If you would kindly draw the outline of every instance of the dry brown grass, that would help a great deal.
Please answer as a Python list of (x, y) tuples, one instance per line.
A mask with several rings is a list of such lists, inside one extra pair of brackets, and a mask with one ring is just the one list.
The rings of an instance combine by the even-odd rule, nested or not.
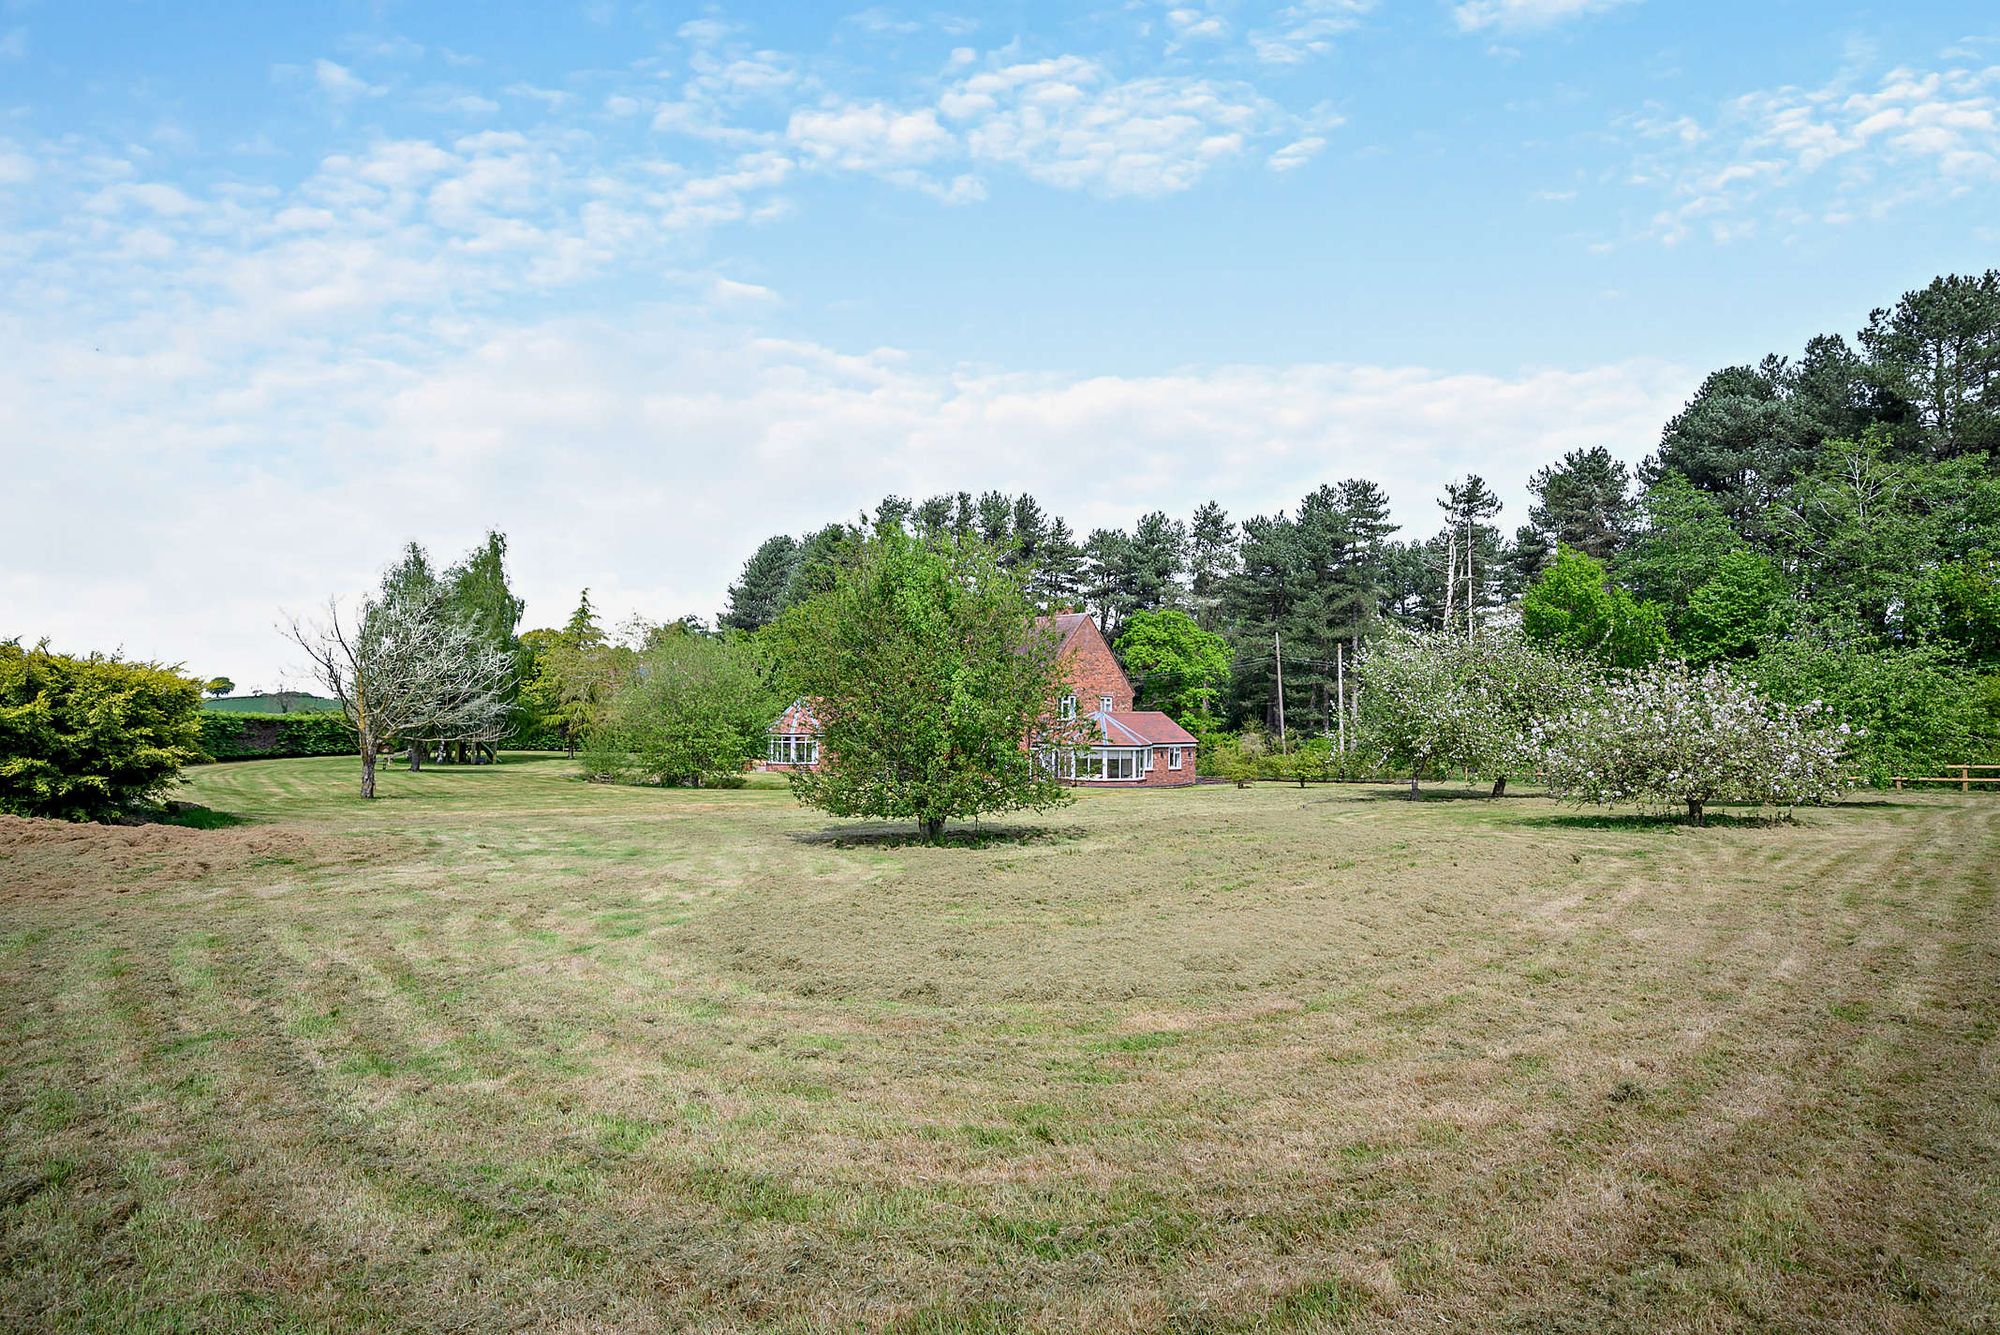
[(556, 762), (386, 777), (387, 800), (361, 810), (340, 762), (301, 760), (205, 770), (194, 795), (252, 819), (236, 829), (107, 831), (0, 821), (0, 1325), (113, 1329), (976, 1330), (1982, 1330), (2000, 1322), (2000, 801), (1907, 793), (1807, 815), (1795, 826), (1689, 829), (1573, 818), (1534, 798), (1406, 803), (1366, 788), (1107, 792), (948, 849), (828, 832), (780, 791), (665, 793), (577, 785)]

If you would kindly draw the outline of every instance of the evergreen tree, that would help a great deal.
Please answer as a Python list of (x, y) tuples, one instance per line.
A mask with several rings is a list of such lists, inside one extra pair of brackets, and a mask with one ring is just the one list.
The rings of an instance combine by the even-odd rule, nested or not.
[(724, 627), (745, 631), (756, 630), (774, 620), (784, 605), (785, 595), (799, 560), (800, 545), (791, 535), (779, 534), (765, 540), (747, 561), (738, 579), (728, 590), (728, 607), (719, 620)]
[(976, 505), (976, 530), (978, 538), (1003, 558), (1010, 544), (1013, 504), (1009, 497), (1000, 492), (990, 490), (981, 494)]
[(1190, 599), (1196, 621), (1203, 629), (1213, 631), (1219, 627), (1223, 583), (1234, 569), (1236, 528), (1220, 505), (1210, 500), (1196, 509), (1189, 530)]
[(1085, 553), (1064, 519), (1057, 517), (1049, 525), (1046, 536), (1040, 543), (1038, 557), (1032, 573), (1031, 593), (1041, 607), (1052, 610), (1079, 608), (1082, 604), (1086, 573)]
[(1041, 506), (1032, 496), (1024, 492), (1014, 501), (1011, 519), (1011, 543), (1003, 555), (1003, 563), (1032, 585), (1034, 573), (1043, 558), (1043, 549), (1049, 537), (1049, 521)]
[(1126, 546), (1125, 589), (1131, 611), (1152, 610), (1176, 606), (1181, 600), (1181, 578), (1187, 561), (1187, 536), (1185, 527), (1162, 512), (1155, 511), (1142, 516)]
[(1919, 291), (1906, 293), (1894, 307), (1874, 310), (1859, 338), (1869, 360), (1869, 376), (1878, 417), (1891, 427), (1897, 440), (1921, 456), (1936, 459), (2000, 450), (2000, 269), (1977, 276), (1943, 275)]
[(1084, 545), (1083, 584), (1081, 592), (1087, 608), (1097, 619), (1101, 630), (1109, 637), (1114, 637), (1117, 626), (1132, 605), (1130, 586), (1131, 541), (1119, 530), (1096, 529), (1092, 531)]
[(1480, 475), (1472, 474), (1448, 484), (1437, 505), (1446, 512), (1446, 528), (1431, 541), (1433, 558), (1439, 563), (1445, 603), (1437, 610), (1438, 624), (1445, 629), (1472, 629), (1486, 621), (1502, 599), (1508, 566), (1506, 548), (1500, 532), (1487, 522), (1499, 513), (1502, 503)]
[(915, 507), (913, 518), (917, 535), (928, 541), (939, 541), (950, 531), (954, 504), (952, 496), (939, 495), (929, 498)]
[(1531, 478), (1528, 486), (1535, 499), (1529, 509), (1529, 521), (1550, 542), (1568, 545), (1601, 561), (1608, 560), (1628, 537), (1634, 517), (1628, 469), (1602, 446), (1569, 451), (1559, 463), (1539, 469)]
[(780, 601), (780, 611), (824, 591), (832, 585), (838, 568), (847, 559), (851, 545), (856, 536), (855, 531), (843, 524), (830, 524), (808, 536), (799, 544), (797, 556)]

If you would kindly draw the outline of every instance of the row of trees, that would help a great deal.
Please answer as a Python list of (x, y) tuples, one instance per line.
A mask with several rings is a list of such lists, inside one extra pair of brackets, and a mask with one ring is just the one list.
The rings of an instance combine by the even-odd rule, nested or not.
[[(2000, 273), (1942, 278), (1873, 314), (1855, 339), (1817, 336), (1797, 360), (1774, 356), (1711, 374), (1636, 471), (1602, 448), (1576, 449), (1530, 477), (1527, 521), (1506, 533), (1492, 487), (1476, 474), (1449, 483), (1437, 499), (1440, 525), (1426, 537), (1399, 538), (1380, 487), (1360, 478), (1318, 487), (1289, 510), (1234, 520), (1211, 502), (1183, 519), (1154, 511), (1127, 531), (1099, 529), (1080, 538), (1031, 496), (959, 493), (915, 503), (893, 495), (856, 522), (762, 543), (731, 590), (722, 625), (752, 633), (825, 588), (848, 546), (886, 525), (930, 544), (987, 546), (1041, 608), (1084, 607), (1100, 620), (1150, 700), (1199, 729), (1219, 726), (1333, 733), (1352, 692), (1342, 668), (1371, 636), (1390, 626), (1474, 634), (1487, 625), (1520, 623), (1531, 639), (1608, 666), (1631, 668), (1668, 658), (1724, 667), (1792, 705), (1822, 698), (1865, 731), (1864, 758), (1872, 771), (1909, 770), (1983, 753), (2000, 721)], [(1163, 629), (1173, 645), (1158, 659)]]
[(1435, 532), (1401, 539), (1380, 486), (1358, 478), (1317, 487), (1289, 510), (1234, 519), (1215, 503), (1080, 535), (1031, 496), (962, 492), (915, 502), (892, 495), (855, 521), (765, 540), (747, 561), (713, 633), (693, 619), (604, 630), (586, 592), (565, 626), (519, 632), (520, 602), (508, 591), (500, 535), (441, 573), (412, 547), (351, 626), (302, 637), (364, 736), (450, 756), (491, 749), (500, 738), (581, 749), (596, 772), (657, 782), (722, 782), (759, 744), (761, 725), (796, 690), (785, 618), (835, 592), (878, 542), (899, 541), (948, 563), (989, 563), (1035, 609), (1084, 608), (1100, 621), (1132, 675), (1143, 706), (1165, 709), (1195, 731), (1260, 729), (1335, 736), (1355, 712), (1355, 655), (1396, 628), (1452, 634), (1477, 647), (1491, 627), (1514, 626), (1557, 659), (1628, 671), (1669, 660), (1722, 669), (1780, 703), (1822, 702), (1853, 727), (1855, 764), (1876, 775), (1976, 756), (1991, 741), (2000, 704), (2000, 274), (1943, 278), (1873, 314), (1852, 343), (1834, 334), (1811, 339), (1803, 355), (1718, 370), (1663, 430), (1660, 447), (1635, 472), (1602, 448), (1574, 450), (1530, 477), (1527, 519), (1507, 534), (1487, 480), (1471, 474), (1443, 487)]
[(1494, 797), (1504, 794), (1509, 774), (1533, 770), (1557, 798), (1591, 804), (1684, 805), (1689, 821), (1702, 825), (1708, 804), (1725, 800), (1786, 807), (1827, 802), (1840, 791), (1853, 729), (1832, 719), (1821, 705), (1794, 707), (1768, 697), (1751, 682), (1716, 667), (1698, 668), (1671, 658), (1631, 668), (1606, 668), (1569, 652), (1538, 645), (1513, 628), (1491, 628), (1471, 633), (1397, 629), (1372, 639), (1360, 663), (1366, 744), (1408, 767), (1413, 798), (1423, 774), (1455, 769), (1492, 774)]

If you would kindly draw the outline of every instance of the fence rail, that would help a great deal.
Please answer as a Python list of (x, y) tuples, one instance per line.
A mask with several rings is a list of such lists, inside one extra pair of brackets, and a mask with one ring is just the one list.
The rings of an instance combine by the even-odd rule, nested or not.
[(1958, 783), (1961, 792), (1970, 792), (1972, 784), (2000, 784), (2000, 773), (1975, 775), (1974, 771), (2000, 771), (2000, 764), (1962, 764), (1940, 766), (1939, 768), (1957, 771), (1953, 774), (1938, 776), (1892, 776), (1891, 781), (1895, 789), (1901, 790), (1906, 783)]

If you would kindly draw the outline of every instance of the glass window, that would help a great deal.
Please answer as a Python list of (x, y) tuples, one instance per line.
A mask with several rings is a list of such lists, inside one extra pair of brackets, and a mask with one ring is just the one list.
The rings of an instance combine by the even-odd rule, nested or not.
[(1064, 720), (1072, 720), (1076, 718), (1077, 704), (1077, 697), (1073, 694), (1068, 694), (1061, 698), (1059, 709), (1059, 717)]
[(797, 765), (810, 765), (817, 762), (819, 747), (818, 738), (809, 734), (772, 734), (767, 743), (767, 763)]
[(1169, 769), (1179, 771), (1182, 767), (1182, 748), (1174, 747), (1169, 749), (1168, 764)]
[(1113, 705), (1113, 697), (1109, 695), (1099, 695), (1099, 709), (1104, 712), (1111, 712)]

